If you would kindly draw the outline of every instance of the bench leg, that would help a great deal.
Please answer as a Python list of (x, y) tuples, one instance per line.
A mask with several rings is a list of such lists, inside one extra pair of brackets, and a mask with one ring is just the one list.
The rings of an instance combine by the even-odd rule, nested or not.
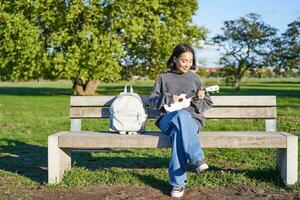
[(60, 135), (65, 134), (63, 133), (56, 133), (58, 134), (50, 135), (48, 138), (48, 183), (50, 184), (54, 184), (60, 182), (62, 179), (65, 171), (71, 169), (71, 150), (69, 149), (65, 149), (59, 148), (58, 143), (58, 139)]
[(70, 130), (73, 131), (81, 131), (81, 119), (71, 119), (70, 127), (71, 125)]
[(276, 119), (266, 119), (265, 122), (265, 126), (266, 132), (276, 132)]
[(290, 186), (288, 185), (293, 185), (297, 182), (298, 176), (298, 137), (290, 134), (285, 134), (287, 138), (287, 148), (285, 149), (277, 149), (277, 160), (276, 158), (277, 167), (280, 171), (280, 174), (281, 178), (285, 185)]

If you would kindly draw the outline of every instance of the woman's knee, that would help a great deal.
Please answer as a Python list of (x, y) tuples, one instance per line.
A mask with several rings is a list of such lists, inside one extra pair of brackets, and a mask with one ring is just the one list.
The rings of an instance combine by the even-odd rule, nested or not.
[(196, 121), (188, 111), (184, 110), (178, 110), (180, 111), (175, 111), (177, 112), (176, 117), (177, 115), (177, 120), (175, 121), (178, 121), (180, 123), (188, 124), (188, 127), (187, 127), (190, 131), (188, 132), (191, 132), (191, 130), (195, 131), (196, 135), (197, 134), (199, 130), (199, 126)]
[(191, 114), (187, 111), (182, 109), (182, 110), (175, 111), (177, 112), (176, 115), (177, 117), (182, 118), (191, 118)]

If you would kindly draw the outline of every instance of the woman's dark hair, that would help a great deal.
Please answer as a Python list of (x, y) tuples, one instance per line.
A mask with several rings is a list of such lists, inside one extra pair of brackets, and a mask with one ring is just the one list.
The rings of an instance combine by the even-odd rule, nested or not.
[(193, 70), (197, 69), (196, 68), (196, 62), (195, 55), (194, 51), (192, 47), (184, 43), (182, 44), (180, 44), (175, 47), (171, 56), (167, 62), (167, 68), (168, 66), (171, 70), (175, 70), (176, 68), (176, 63), (174, 61), (174, 57), (177, 58), (183, 53), (187, 52), (191, 52), (193, 56), (193, 63), (190, 69)]

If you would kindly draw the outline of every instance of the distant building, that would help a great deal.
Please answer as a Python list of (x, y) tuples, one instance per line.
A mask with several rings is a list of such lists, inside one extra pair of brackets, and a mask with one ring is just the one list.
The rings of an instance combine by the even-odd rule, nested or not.
[(217, 67), (205, 67), (204, 70), (208, 73), (216, 73), (218, 69)]

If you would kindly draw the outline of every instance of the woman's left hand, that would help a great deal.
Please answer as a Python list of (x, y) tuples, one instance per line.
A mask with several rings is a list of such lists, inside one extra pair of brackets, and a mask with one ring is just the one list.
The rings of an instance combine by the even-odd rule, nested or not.
[(203, 99), (205, 96), (205, 91), (203, 87), (201, 87), (201, 88), (198, 92), (198, 97), (199, 99)]

